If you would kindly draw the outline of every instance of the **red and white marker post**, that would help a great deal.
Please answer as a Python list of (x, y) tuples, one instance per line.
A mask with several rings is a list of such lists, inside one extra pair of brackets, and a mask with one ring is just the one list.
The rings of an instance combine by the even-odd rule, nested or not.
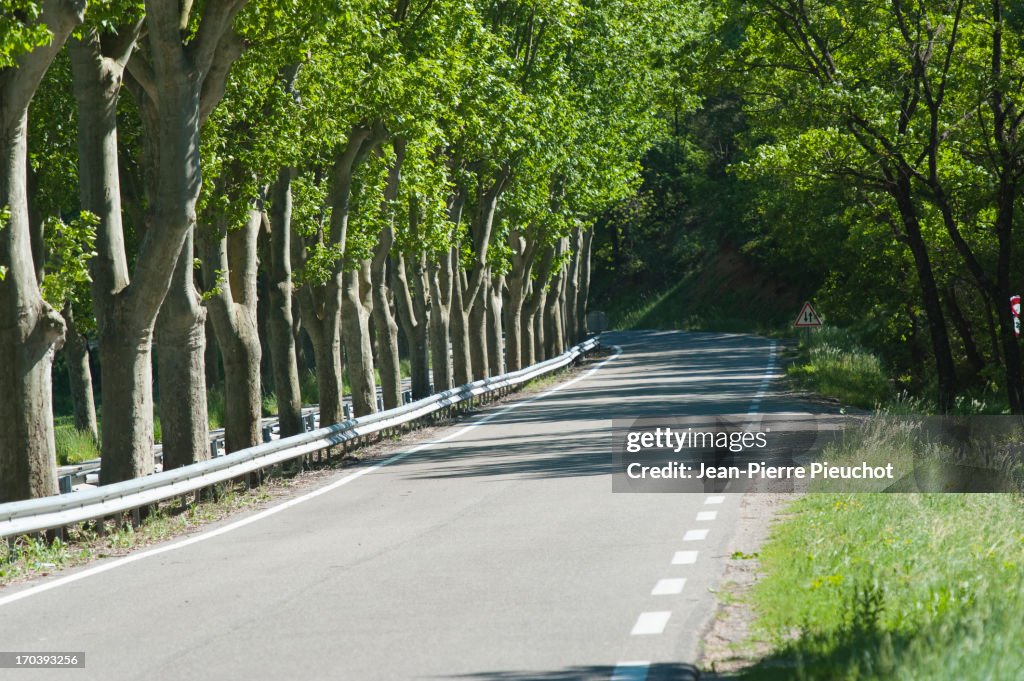
[(1014, 324), (1015, 337), (1020, 338), (1021, 322), (1021, 295), (1013, 295), (1010, 299), (1011, 308)]

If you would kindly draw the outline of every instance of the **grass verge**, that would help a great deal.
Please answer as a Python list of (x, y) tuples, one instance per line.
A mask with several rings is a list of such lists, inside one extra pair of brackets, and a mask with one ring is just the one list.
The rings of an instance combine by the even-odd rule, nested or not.
[(773, 643), (774, 652), (740, 675), (742, 679), (791, 679), (823, 680), (956, 679), (963, 681), (1017, 679), (1024, 664), (1024, 649), (1018, 644), (1024, 631), (1024, 503), (1019, 495), (901, 494), (814, 494), (799, 499), (789, 509), (790, 515), (760, 552), (764, 576), (752, 593), (760, 634)]
[(823, 395), (837, 398), (845, 404), (868, 409), (875, 408), (892, 398), (892, 387), (878, 357), (864, 349), (849, 331), (835, 328), (823, 328), (814, 331), (802, 339), (798, 347), (798, 360), (788, 368), (787, 374), (798, 387)]

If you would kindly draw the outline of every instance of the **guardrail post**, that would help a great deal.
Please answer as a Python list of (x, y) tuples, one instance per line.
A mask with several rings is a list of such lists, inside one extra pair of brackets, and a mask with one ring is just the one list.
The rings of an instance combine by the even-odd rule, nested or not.
[(378, 413), (380, 411), (384, 411), (384, 409), (383, 400), (381, 396), (378, 396), (376, 400), (377, 409)]
[(347, 403), (343, 405), (343, 412), (345, 420), (352, 419), (354, 414), (352, 405)]
[(59, 493), (64, 494), (71, 493), (72, 489), (73, 476), (61, 476), (58, 478), (59, 488)]
[(210, 443), (211, 458), (217, 458), (219, 455), (219, 449), (217, 440), (213, 439)]
[(263, 426), (262, 431), (263, 443), (271, 442), (272, 438), (272, 431), (270, 426)]

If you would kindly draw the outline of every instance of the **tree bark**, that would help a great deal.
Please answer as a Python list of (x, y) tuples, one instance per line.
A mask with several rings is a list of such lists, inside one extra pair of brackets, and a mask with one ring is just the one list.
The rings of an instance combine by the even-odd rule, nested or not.
[(37, 276), (39, 264), (33, 256), (27, 188), (27, 115), (29, 104), (45, 73), (72, 30), (81, 22), (84, 3), (46, 0), (37, 21), (47, 27), (53, 36), (50, 42), (15, 58), (16, 66), (0, 69), (0, 210), (5, 211), (0, 218), (0, 503), (55, 494), (57, 490), (55, 449), (53, 428), (51, 371), (54, 355), (64, 342), (65, 325), (60, 315), (42, 299)]
[(371, 335), (369, 325), (372, 300), (369, 261), (364, 261), (355, 269), (344, 272), (343, 305), (341, 322), (342, 328), (342, 335), (347, 361), (353, 409), (356, 416), (366, 415), (377, 411)]
[(336, 286), (329, 284), (321, 303), (317, 304), (313, 293), (307, 285), (301, 288), (298, 295), (303, 326), (306, 330), (312, 343), (316, 370), (321, 427), (344, 421), (343, 408), (343, 370), (340, 313), (341, 305), (340, 292)]
[[(564, 350), (562, 315), (562, 300), (565, 288), (566, 271), (564, 267), (552, 279), (550, 289), (545, 302), (544, 315), (544, 335), (545, 359), (560, 355)], [(559, 248), (559, 254), (562, 254), (567, 246), (566, 239), (562, 238)]]
[(490, 375), (502, 375), (505, 371), (505, 361), (503, 345), (503, 302), (502, 298), (504, 287), (504, 275), (494, 275), (488, 283), (487, 328), (487, 361)]
[[(179, 257), (170, 288), (159, 313), (156, 324), (157, 368), (160, 391), (160, 415), (163, 437), (163, 468), (167, 470), (209, 459), (209, 431), (204, 359), (206, 310), (199, 303), (193, 285), (193, 248), (191, 235), (188, 235)], [(152, 451), (148, 455), (152, 462)], [(229, 358), (225, 355), (226, 365)]]
[(900, 170), (898, 175), (889, 186), (890, 193), (895, 200), (901, 216), (908, 246), (913, 256), (921, 289), (921, 298), (928, 324), (933, 353), (935, 360), (938, 385), (938, 408), (941, 413), (946, 413), (953, 408), (957, 390), (957, 384), (948, 333), (929, 254), (922, 234), (916, 208), (913, 203), (909, 178)]
[(454, 380), (456, 386), (464, 385), (472, 381), (472, 362), (470, 354), (470, 345), (469, 332), (470, 322), (463, 295), (466, 286), (465, 273), (458, 265), (459, 252), (457, 247), (453, 247), (450, 256), (453, 263), (453, 287), (450, 326)]
[(594, 233), (594, 229), (588, 229), (583, 232), (583, 239), (581, 248), (578, 296), (575, 308), (576, 317), (574, 322), (576, 329), (577, 342), (585, 340), (589, 332), (587, 321), (588, 304), (591, 273), (591, 251)]
[(62, 311), (62, 315), (67, 330), (64, 350), (73, 405), (76, 430), (89, 433), (94, 441), (98, 442), (98, 430), (88, 346), (88, 341), (75, 327), (75, 318), (70, 303), (66, 303)]
[(414, 399), (420, 399), (429, 395), (430, 371), (429, 352), (430, 354), (428, 308), (429, 303), (425, 296), (428, 286), (426, 270), (426, 256), (421, 254), (414, 263), (411, 284), (404, 255), (398, 253), (395, 258), (394, 279), (394, 289), (400, 319), (409, 345), (411, 380), (411, 388)]
[(225, 448), (231, 452), (255, 446), (262, 442), (262, 409), (261, 367), (262, 351), (259, 336), (257, 314), (257, 247), (263, 214), (255, 207), (250, 207), (244, 227), (230, 230), (222, 223), (216, 235), (209, 235), (203, 269), (206, 289), (212, 293), (206, 304), (214, 325), (225, 367)]
[(980, 352), (971, 330), (970, 325), (963, 312), (957, 299), (955, 286), (947, 286), (945, 293), (945, 299), (953, 325), (959, 335), (964, 348), (964, 353), (974, 372), (979, 374), (985, 369), (985, 361)]
[[(372, 312), (377, 345), (377, 354), (384, 409), (391, 409), (401, 405), (401, 375), (398, 342), (398, 327), (391, 305), (392, 291), (389, 285), (389, 275), (393, 275), (389, 256), (395, 240), (394, 217), (386, 221), (378, 237), (371, 265), (372, 298)], [(400, 138), (393, 143), (396, 157), (389, 171), (388, 185), (385, 190), (384, 200), (385, 204), (395, 201), (398, 195), (405, 144)]]
[(437, 259), (431, 259), (428, 264), (428, 280), (431, 291), (431, 311), (429, 319), (430, 329), (430, 355), (434, 388), (437, 393), (453, 388), (452, 368), (449, 348), (450, 326), (450, 315), (452, 300), (452, 272), (450, 254), (446, 253)]
[(474, 299), (470, 309), (468, 334), (472, 372), (471, 378), (475, 381), (487, 378), (490, 374), (490, 368), (488, 362), (488, 334), (487, 329), (489, 296), (487, 290), (489, 277), (485, 275), (484, 280)]
[(567, 345), (572, 346), (580, 342), (579, 331), (577, 325), (578, 314), (577, 309), (579, 298), (581, 258), (583, 243), (583, 230), (581, 226), (577, 226), (573, 231), (570, 244), (571, 252), (571, 257), (566, 280), (566, 288), (564, 296), (564, 334)]
[(511, 251), (511, 269), (507, 277), (508, 300), (504, 310), (505, 346), (506, 359), (509, 372), (525, 367), (523, 353), (524, 315), (524, 306), (530, 286), (530, 278), (539, 242), (514, 228), (509, 235), (509, 244)]
[[(542, 354), (542, 331), (539, 327), (538, 321), (540, 312), (543, 308), (546, 293), (545, 289), (554, 260), (555, 252), (555, 246), (545, 246), (541, 260), (537, 265), (536, 277), (530, 280), (530, 288), (523, 305), (522, 318), (522, 330), (520, 348), (521, 361), (523, 367), (529, 366), (536, 362)], [(525, 276), (529, 279), (532, 272), (528, 270)]]
[(267, 284), (269, 292), (267, 307), (269, 346), (273, 368), (281, 438), (302, 433), (301, 412), (301, 395), (298, 370), (292, 306), (292, 272), (290, 258), (292, 193), (291, 186), (294, 171), (289, 168), (282, 168), (272, 189), (271, 200), (269, 251), (267, 267)]

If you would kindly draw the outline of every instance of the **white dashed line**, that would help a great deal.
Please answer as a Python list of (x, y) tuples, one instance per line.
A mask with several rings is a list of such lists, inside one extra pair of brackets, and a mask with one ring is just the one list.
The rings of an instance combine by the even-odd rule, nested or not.
[(686, 581), (685, 578), (670, 578), (659, 580), (651, 591), (651, 595), (673, 595), (682, 593)]
[(703, 511), (698, 513), (696, 519), (698, 521), (714, 521), (717, 517), (717, 511)]
[(701, 541), (707, 538), (709, 531), (708, 529), (699, 529), (695, 530), (689, 530), (684, 534), (683, 541)]
[(675, 565), (692, 564), (696, 563), (698, 552), (696, 551), (676, 551), (671, 563)]
[(725, 500), (724, 496), (719, 495), (717, 496), (712, 496), (708, 497), (705, 501), (705, 505), (710, 505), (723, 504)]
[(664, 630), (672, 614), (671, 611), (654, 611), (641, 613), (631, 631), (631, 635), (654, 635), (661, 634)]
[(650, 664), (648, 661), (631, 661), (627, 662), (621, 662), (617, 664), (612, 674), (610, 681), (646, 681)]

